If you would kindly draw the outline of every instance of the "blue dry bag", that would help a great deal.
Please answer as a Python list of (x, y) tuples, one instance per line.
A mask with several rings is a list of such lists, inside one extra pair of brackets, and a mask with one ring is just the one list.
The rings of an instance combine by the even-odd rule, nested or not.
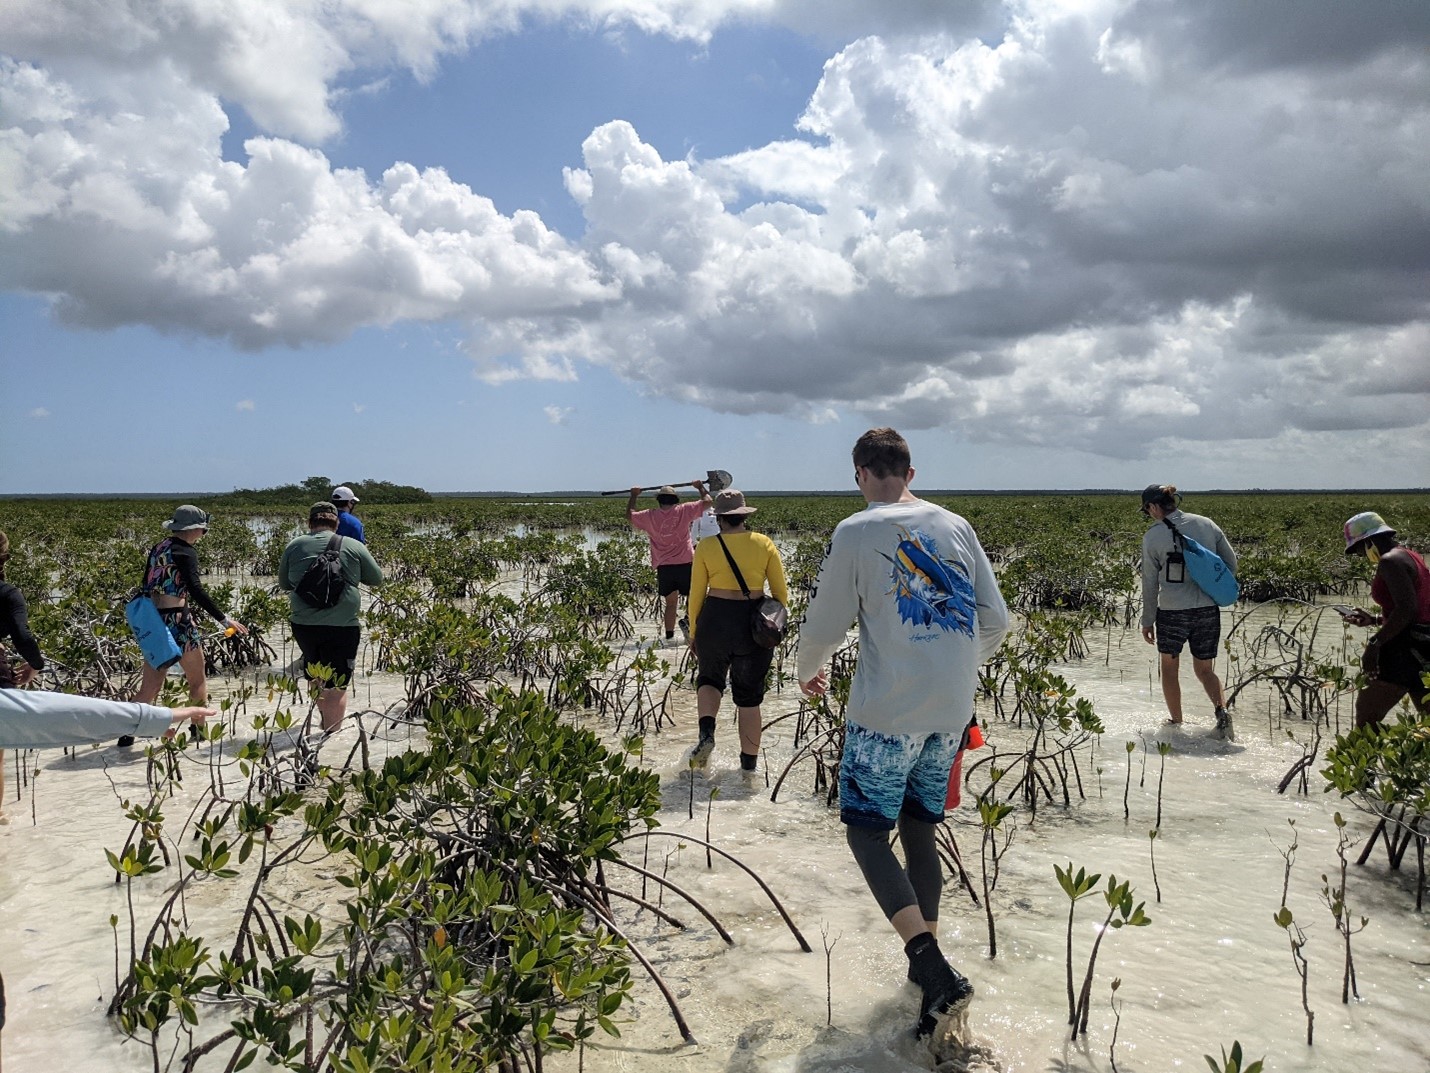
[(1216, 605), (1224, 607), (1235, 604), (1239, 597), (1239, 582), (1221, 557), (1192, 538), (1184, 535), (1170, 521), (1163, 519), (1174, 535), (1174, 544), (1183, 554), (1186, 570), (1193, 582), (1215, 601)]
[(179, 660), (183, 653), (172, 636), (152, 599), (145, 595), (140, 594), (129, 600), (125, 607), (126, 619), (148, 665), (156, 670), (163, 671)]

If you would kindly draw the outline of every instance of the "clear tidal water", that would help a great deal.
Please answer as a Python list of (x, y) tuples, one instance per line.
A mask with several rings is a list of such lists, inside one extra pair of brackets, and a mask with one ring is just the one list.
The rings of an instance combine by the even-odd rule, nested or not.
[[(1321, 897), (1323, 873), (1335, 878), (1337, 809), (1360, 843), (1372, 823), (1310, 776), (1310, 795), (1278, 794), (1275, 787), (1302, 749), (1268, 718), (1264, 695), (1247, 692), (1239, 704), (1237, 744), (1211, 740), (1211, 709), (1184, 668), (1185, 728), (1166, 728), (1153, 651), (1131, 630), (1091, 640), (1089, 660), (1060, 668), (1107, 724), (1095, 756), (1082, 766), (1087, 800), (1040, 809), (1035, 823), (1019, 822), (993, 898), (999, 954), (989, 959), (986, 918), (954, 880), (945, 887), (940, 945), (977, 987), (968, 1029), (997, 1059), (976, 1069), (1078, 1072), (1198, 1070), (1235, 1039), (1270, 1071), (1413, 1073), (1430, 1069), (1430, 932), (1414, 908), (1414, 853), (1401, 873), (1388, 872), (1383, 851), (1349, 873), (1348, 904), (1370, 923), (1352, 941), (1360, 998), (1340, 1003), (1343, 946)], [(698, 1043), (683, 1043), (659, 993), (636, 969), (635, 999), (620, 1014), (621, 1039), (602, 1038), (579, 1058), (586, 1070), (871, 1073), (963, 1068), (938, 1061), (910, 1037), (918, 1002), (901, 949), (854, 865), (837, 818), (812, 791), (812, 767), (797, 768), (773, 804), (763, 784), (748, 788), (740, 777), (731, 711), (722, 712), (717, 751), (709, 771), (694, 775), (695, 819), (686, 818), (691, 786), (683, 760), (695, 737), (694, 693), (683, 692), (674, 729), (648, 737), (643, 761), (663, 776), (663, 828), (703, 838), (708, 805), (712, 838), (767, 880), (815, 951), (803, 953), (759, 887), (737, 867), (675, 838), (652, 838), (649, 859), (720, 918), (736, 941), (728, 947), (699, 915), (667, 894), (664, 905), (689, 926), (683, 931), (631, 916), (630, 931), (671, 987)], [(6, 802), (13, 824), (0, 830), (0, 958), (10, 1009), (2, 1047), (8, 1073), (60, 1068), (72, 1073), (148, 1070), (148, 1052), (125, 1042), (102, 1012), (114, 989), (115, 950), (109, 915), (129, 913), (103, 857), (129, 833), (118, 801), (143, 792), (144, 754), (105, 746), (76, 755), (34, 754), (42, 770), (31, 788)], [(1068, 905), (1052, 867), (1068, 864), (1130, 880), (1153, 923), (1107, 933), (1099, 952), (1088, 1033), (1069, 1041), (1065, 973)], [(1275, 924), (1293, 829), (1298, 840), (1286, 901), (1305, 930), (1315, 1042), (1307, 1047), (1301, 988), (1284, 931)], [(319, 872), (285, 891), (284, 911), (339, 920), (338, 888)], [(1095, 895), (1079, 905), (1072, 930), (1078, 984), (1106, 904)], [(234, 892), (199, 886), (188, 901), (198, 925), (233, 913)], [(145, 922), (173, 879), (164, 873), (136, 883), (136, 914)], [(357, 701), (383, 707), (401, 695), (400, 682), (378, 676), (358, 687)], [(1171, 742), (1161, 786), (1162, 824), (1154, 848), (1162, 901), (1155, 900), (1150, 857), (1161, 760), (1154, 743)], [(791, 755), (791, 722), (766, 735), (767, 761), (776, 775)], [(979, 828), (956, 827), (964, 862), (978, 885)], [(1019, 732), (989, 720), (985, 734), (1001, 750), (1015, 746)], [(794, 708), (798, 692), (791, 686), (767, 702), (766, 717)], [(576, 1055), (549, 1062), (550, 1069), (577, 1069)], [(167, 810), (177, 818), (190, 807), (182, 796)], [(1129, 740), (1135, 743), (1124, 819)], [(222, 1026), (222, 1011), (204, 1010), (209, 1025)], [(957, 819), (972, 823), (967, 800)]]

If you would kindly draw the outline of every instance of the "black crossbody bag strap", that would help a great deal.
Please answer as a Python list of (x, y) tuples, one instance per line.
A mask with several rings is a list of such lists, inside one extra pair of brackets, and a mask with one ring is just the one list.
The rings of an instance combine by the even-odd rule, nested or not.
[(751, 591), (746, 583), (738, 566), (723, 539), (723, 535), (717, 535), (717, 539), (733, 571), (741, 589), (747, 600), (751, 598)]
[(1172, 523), (1169, 519), (1163, 518), (1163, 524), (1167, 526), (1171, 531), (1173, 535), (1173, 548), (1177, 551), (1183, 551), (1184, 546), (1183, 542), (1183, 538), (1177, 526)]

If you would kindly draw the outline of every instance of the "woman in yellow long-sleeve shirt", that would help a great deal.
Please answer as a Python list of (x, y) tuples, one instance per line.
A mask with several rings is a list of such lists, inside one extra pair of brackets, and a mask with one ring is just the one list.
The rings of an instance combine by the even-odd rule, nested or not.
[[(742, 771), (753, 772), (757, 769), (766, 678), (774, 652), (755, 644), (751, 632), (751, 601), (762, 599), (768, 584), (769, 594), (787, 605), (789, 601), (784, 569), (778, 551), (769, 537), (746, 529), (746, 519), (758, 509), (746, 505), (742, 491), (726, 488), (715, 497), (714, 508), (721, 535), (702, 539), (694, 554), (688, 614), (692, 625), (690, 643), (698, 659), (697, 698), (700, 737), (691, 757), (694, 765), (705, 768), (714, 749), (716, 718), (728, 678), (738, 715)], [(738, 565), (740, 578), (729, 560)]]

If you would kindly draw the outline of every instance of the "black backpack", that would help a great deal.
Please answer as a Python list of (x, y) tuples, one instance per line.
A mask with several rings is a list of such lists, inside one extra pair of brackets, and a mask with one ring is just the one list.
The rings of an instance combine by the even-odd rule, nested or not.
[(313, 560), (295, 586), (293, 591), (310, 606), (320, 609), (332, 608), (340, 601), (349, 583), (341, 570), (340, 548), (343, 537), (335, 532), (322, 552)]

